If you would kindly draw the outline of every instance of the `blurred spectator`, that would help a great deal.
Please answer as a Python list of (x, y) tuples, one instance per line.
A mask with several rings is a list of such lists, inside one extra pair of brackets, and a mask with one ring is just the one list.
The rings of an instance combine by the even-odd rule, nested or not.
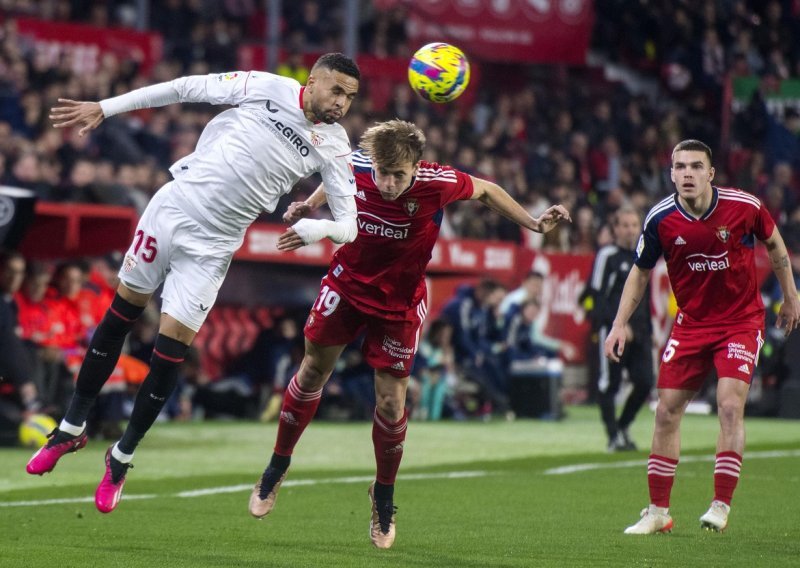
[(294, 79), (302, 85), (305, 85), (311, 70), (304, 64), (302, 52), (296, 51), (291, 51), (286, 60), (278, 65), (275, 71), (276, 74)]
[(261, 378), (261, 411), (260, 419), (263, 423), (276, 420), (280, 412), (284, 392), (290, 380), (297, 370), (303, 354), (303, 339), (297, 323), (292, 317), (286, 316), (277, 321), (273, 329), (268, 332), (268, 337), (266, 341), (257, 341), (253, 353), (265, 361), (265, 369)]
[[(0, 428), (9, 429), (15, 432), (18, 425), (26, 416), (40, 410), (42, 406), (40, 397), (41, 392), (31, 377), (31, 359), (19, 336), (19, 309), (15, 297), (21, 286), (25, 275), (26, 265), (25, 259), (20, 253), (4, 251), (0, 253), (0, 290), (2, 297), (0, 304), (0, 375), (4, 380), (0, 382)], [(0, 437), (6, 436), (0, 432)]]
[(414, 374), (420, 382), (420, 398), (416, 416), (417, 419), (436, 421), (442, 418), (447, 398), (458, 382), (452, 343), (453, 326), (440, 318), (431, 323), (426, 335), (420, 345), (415, 364)]
[(500, 303), (505, 294), (504, 288), (494, 280), (483, 280), (473, 287), (461, 287), (454, 298), (442, 309), (441, 318), (453, 326), (453, 341), (455, 357), (465, 376), (480, 386), (492, 405), (492, 409), (500, 413), (504, 413), (509, 410), (508, 387), (507, 378), (501, 358), (503, 354), (498, 352), (497, 346), (502, 343), (503, 324), (499, 312)]

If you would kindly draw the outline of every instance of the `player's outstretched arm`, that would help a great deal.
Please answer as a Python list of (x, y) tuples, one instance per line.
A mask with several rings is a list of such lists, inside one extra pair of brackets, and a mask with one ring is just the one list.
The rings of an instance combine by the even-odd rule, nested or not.
[(59, 106), (52, 107), (49, 117), (53, 122), (54, 128), (66, 128), (76, 126), (81, 126), (78, 136), (82, 136), (87, 132), (96, 128), (101, 124), (105, 117), (99, 103), (86, 101), (77, 101), (59, 98), (58, 100)]
[[(328, 238), (338, 244), (352, 242), (357, 237), (357, 209), (353, 196), (328, 195), (324, 193), (324, 188), (322, 183), (306, 202), (297, 202), (292, 204), (283, 217), (285, 222), (294, 222), (293, 226), (280, 236), (277, 245), (278, 250), (285, 251), (290, 251), (318, 241), (324, 238)], [(322, 204), (327, 202), (335, 221), (321, 219), (307, 219), (303, 218)]]
[(797, 295), (797, 291), (787, 249), (777, 226), (770, 237), (764, 241), (767, 248), (773, 271), (780, 285), (785, 300), (779, 309), (776, 326), (784, 328), (786, 337), (800, 325), (800, 300)]
[[(239, 104), (250, 98), (263, 95), (269, 87), (269, 74), (255, 74), (239, 72), (231, 73), (187, 76), (137, 89), (124, 94), (103, 100), (98, 103), (105, 118), (134, 110), (164, 106), (176, 103), (203, 102), (213, 104)], [(247, 96), (247, 86), (249, 80), (251, 94)]]
[(568, 211), (561, 205), (550, 206), (539, 218), (534, 218), (501, 187), (493, 183), (471, 176), (473, 184), (473, 194), (471, 199), (479, 200), (491, 209), (523, 227), (536, 232), (545, 233), (552, 229), (563, 220), (571, 222), (571, 218)]
[(628, 321), (644, 296), (650, 275), (650, 270), (640, 268), (634, 265), (627, 277), (616, 316), (604, 344), (605, 356), (618, 363), (624, 351), (628, 333)]

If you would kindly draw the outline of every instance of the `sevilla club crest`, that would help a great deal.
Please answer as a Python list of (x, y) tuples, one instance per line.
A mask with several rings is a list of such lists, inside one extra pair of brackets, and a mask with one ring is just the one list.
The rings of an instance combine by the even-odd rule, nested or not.
[(728, 231), (727, 226), (719, 226), (716, 231), (717, 236), (723, 243), (727, 243), (730, 236), (730, 232)]
[(419, 210), (419, 205), (417, 199), (409, 198), (411, 199), (406, 199), (403, 205), (404, 209), (409, 216), (413, 216)]

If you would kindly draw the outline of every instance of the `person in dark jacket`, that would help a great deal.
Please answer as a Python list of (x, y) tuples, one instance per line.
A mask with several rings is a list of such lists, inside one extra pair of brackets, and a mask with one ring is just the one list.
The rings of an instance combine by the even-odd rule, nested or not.
[[(625, 206), (616, 211), (613, 222), (614, 243), (601, 248), (596, 255), (587, 293), (592, 297), (592, 319), (598, 330), (600, 351), (600, 361), (598, 383), (598, 402), (608, 438), (608, 452), (637, 449), (627, 430), (646, 401), (654, 383), (652, 327), (650, 307), (651, 303), (651, 294), (649, 286), (628, 324), (626, 349), (619, 363), (613, 362), (604, 357), (602, 351), (606, 336), (617, 311), (626, 279), (633, 265), (636, 254), (635, 248), (641, 225), (641, 216), (635, 208)], [(616, 417), (615, 400), (626, 371), (632, 388), (625, 402), (621, 415)]]

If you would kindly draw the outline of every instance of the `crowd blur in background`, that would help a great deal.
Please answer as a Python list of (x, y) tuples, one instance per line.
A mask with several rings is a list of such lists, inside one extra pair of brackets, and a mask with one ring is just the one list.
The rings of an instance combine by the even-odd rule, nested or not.
[[(554, 202), (569, 208), (575, 221), (545, 235), (528, 234), (488, 209), (456, 203), (446, 211), (441, 236), (510, 241), (545, 251), (591, 254), (610, 241), (609, 215), (626, 202), (644, 211), (674, 189), (669, 177), (670, 153), (676, 142), (690, 137), (705, 141), (715, 150), (716, 185), (740, 187), (762, 198), (786, 237), (797, 273), (800, 262), (800, 112), (790, 107), (778, 115), (768, 113), (764, 96), (782, 80), (800, 75), (800, 9), (796, 1), (701, 0), (668, 2), (596, 0), (590, 67), (483, 64), (480, 92), (472, 105), (431, 105), (417, 98), (405, 83), (397, 85), (387, 109), (375, 108), (366, 82), (343, 124), (354, 144), (373, 121), (397, 117), (417, 123), (429, 138), (424, 157), (497, 182), (536, 216)], [(174, 105), (112, 118), (89, 136), (51, 128), (47, 113), (59, 97), (95, 101), (178, 76), (236, 70), (239, 42), (264, 42), (263, 2), (252, 0), (168, 0), (150, 3), (149, 30), (163, 34), (164, 57), (146, 77), (135, 62), (104, 54), (98, 70), (85, 74), (67, 55), (55, 64), (15, 30), (15, 16), (130, 28), (137, 21), (136, 2), (121, 0), (0, 0), (0, 184), (33, 190), (39, 200), (132, 206), (141, 212), (156, 190), (169, 180), (168, 166), (192, 151), (203, 127), (222, 108), (205, 105)], [(542, 335), (536, 284), (541, 275), (531, 274), (514, 296), (497, 282), (486, 281), (461, 289), (438, 319), (427, 326), (411, 398), (417, 417), (431, 419), (513, 413), (509, 395), (515, 359), (542, 358), (544, 373), (559, 373), (557, 362), (565, 350), (583, 347)], [(15, 383), (16, 418), (41, 408), (57, 416), (69, 391), (76, 363), (114, 287), (115, 258), (42, 265), (10, 252), (2, 258), (5, 338), (3, 358), (23, 366), (3, 373)], [(228, 415), (274, 417), (281, 390), (302, 356), (302, 314), (279, 314), (246, 354), (221, 376), (208, 377), (196, 353), (187, 359), (182, 388), (169, 412), (172, 417)], [(308, 73), (303, 54), (341, 50), (342, 13), (340, 3), (307, 0), (283, 3), (281, 27), (285, 57), (275, 71), (304, 81)], [(95, 433), (113, 432), (142, 373), (158, 320), (155, 305), (132, 334), (117, 387), (112, 380), (94, 423)], [(354, 418), (371, 416), (371, 373), (354, 347), (342, 359), (321, 411)], [(406, 37), (404, 6), (375, 12), (364, 1), (359, 28), (359, 53), (406, 58), (415, 50)], [(723, 133), (724, 80), (742, 76), (758, 76), (761, 85)], [(265, 220), (278, 221), (287, 204), (311, 192), (317, 182), (302, 182)], [(766, 355), (767, 374), (779, 378), (791, 373), (783, 359)], [(602, 70), (610, 65), (626, 70), (625, 81), (608, 81)], [(769, 281), (764, 292), (771, 304), (781, 300)]]

